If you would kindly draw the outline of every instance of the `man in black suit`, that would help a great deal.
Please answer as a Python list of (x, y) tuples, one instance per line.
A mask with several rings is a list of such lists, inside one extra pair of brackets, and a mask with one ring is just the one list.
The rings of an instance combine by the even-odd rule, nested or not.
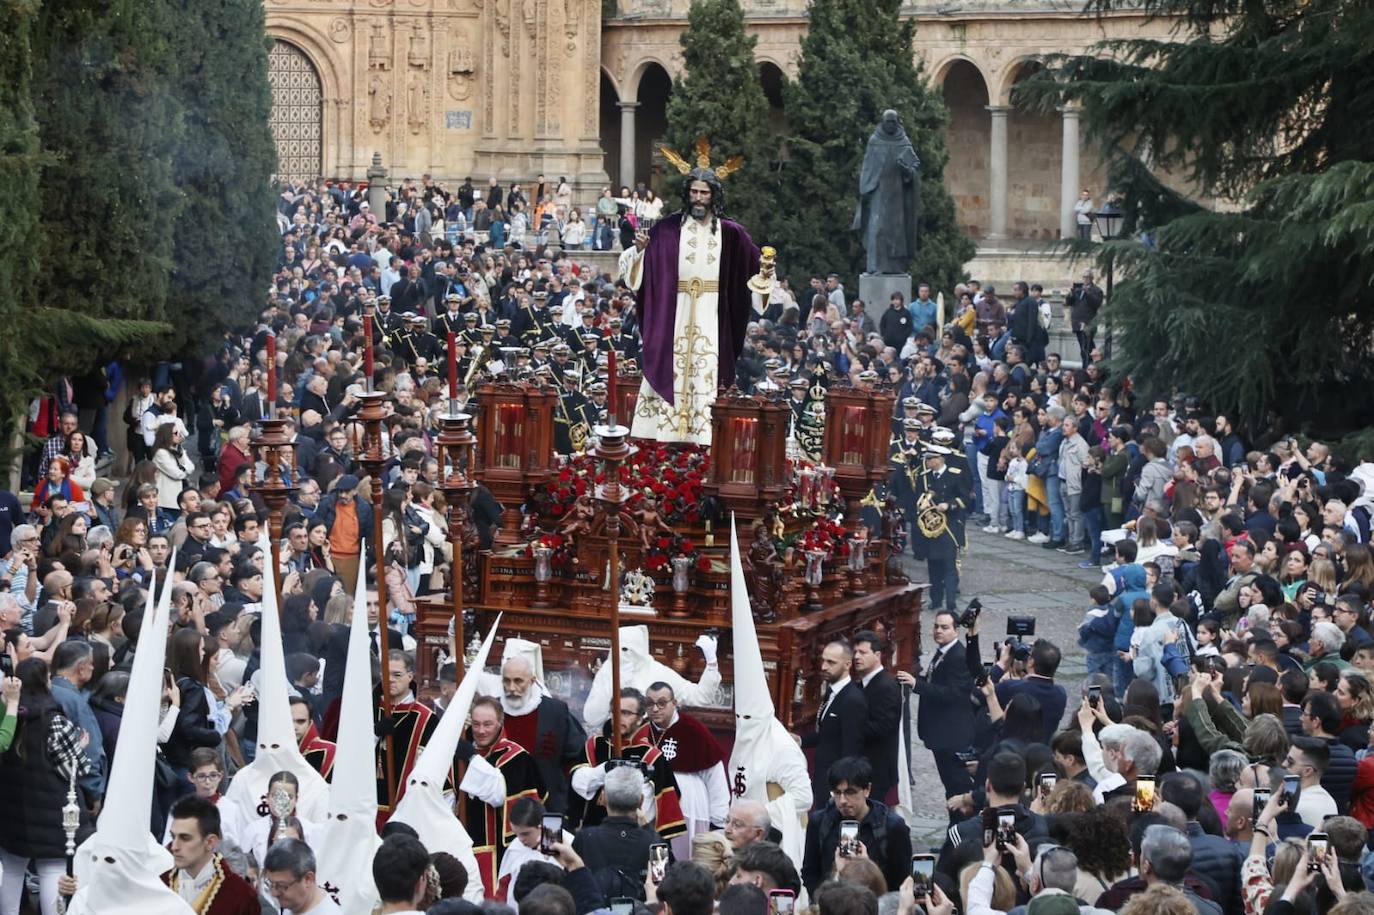
[(812, 763), (813, 803), (815, 807), (824, 807), (829, 794), (828, 774), (832, 765), (839, 759), (862, 755), (864, 731), (867, 718), (867, 701), (862, 688), (851, 680), (850, 675), (853, 659), (853, 649), (845, 639), (837, 639), (827, 644), (823, 649), (820, 667), (826, 682), (816, 720), (816, 730), (799, 738), (800, 745), (806, 749), (814, 749)]
[(893, 676), (884, 669), (881, 655), (883, 644), (881, 637), (871, 630), (860, 630), (853, 638), (853, 663), (854, 675), (863, 691), (868, 706), (863, 738), (863, 753), (872, 767), (872, 797), (884, 801), (890, 789), (896, 784), (898, 775), (897, 743), (900, 731), (903, 702), (901, 687)]
[(924, 675), (916, 676), (904, 671), (898, 673), (897, 679), (912, 688), (919, 697), (917, 735), (933, 755), (947, 798), (969, 792), (973, 786), (970, 775), (955, 753), (971, 746), (974, 734), (974, 718), (970, 695), (974, 683), (966, 662), (965, 647), (958, 639), (956, 617), (951, 611), (939, 611), (934, 618), (932, 637), (936, 651)]

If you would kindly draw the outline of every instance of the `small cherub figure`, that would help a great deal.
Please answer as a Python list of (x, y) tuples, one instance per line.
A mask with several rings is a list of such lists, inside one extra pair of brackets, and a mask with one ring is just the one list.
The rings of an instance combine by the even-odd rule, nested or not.
[(591, 524), (596, 512), (590, 496), (585, 493), (577, 497), (572, 508), (560, 527), (560, 533), (565, 537), (573, 537), (579, 535), (591, 533)]
[(647, 495), (642, 500), (641, 507), (635, 514), (638, 525), (642, 548), (647, 552), (650, 548), (651, 539), (659, 532), (671, 534), (672, 530), (661, 515), (658, 509), (657, 501), (653, 496)]

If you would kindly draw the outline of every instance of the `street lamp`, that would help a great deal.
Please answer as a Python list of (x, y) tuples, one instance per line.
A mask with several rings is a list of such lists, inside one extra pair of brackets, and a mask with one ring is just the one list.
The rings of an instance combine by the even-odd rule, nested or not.
[[(1098, 210), (1090, 215), (1103, 242), (1111, 242), (1119, 237), (1124, 223), (1125, 215), (1110, 199)], [(1113, 289), (1113, 255), (1109, 249), (1106, 258), (1107, 283), (1105, 293), (1104, 306), (1111, 301)], [(1103, 354), (1106, 359), (1111, 359), (1112, 343), (1112, 325), (1108, 319)]]

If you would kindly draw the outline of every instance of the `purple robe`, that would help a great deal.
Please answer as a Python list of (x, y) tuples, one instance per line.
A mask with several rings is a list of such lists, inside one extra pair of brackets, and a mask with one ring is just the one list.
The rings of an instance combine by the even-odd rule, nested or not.
[[(641, 337), (641, 364), (644, 380), (669, 404), (674, 404), (673, 349), (678, 289), (678, 252), (684, 213), (677, 212), (659, 221), (649, 232), (649, 242), (643, 256), (642, 277), (637, 304)], [(746, 283), (758, 271), (760, 251), (744, 228), (732, 220), (720, 219), (721, 249), (718, 320), (719, 358), (718, 385), (728, 387), (734, 383), (736, 360), (741, 352), (751, 311), (751, 293)]]

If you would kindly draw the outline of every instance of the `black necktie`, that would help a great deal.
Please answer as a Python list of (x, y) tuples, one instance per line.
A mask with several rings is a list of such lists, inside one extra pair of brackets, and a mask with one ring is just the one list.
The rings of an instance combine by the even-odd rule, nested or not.
[(832, 685), (828, 683), (824, 686), (821, 707), (821, 714), (824, 714), (828, 706), (832, 696)]
[(929, 673), (933, 674), (940, 664), (944, 655), (943, 649), (938, 649), (931, 663)]
[(370, 632), (371, 650), (371, 654), (374, 656), (379, 656), (379, 652), (378, 631), (374, 629)]

